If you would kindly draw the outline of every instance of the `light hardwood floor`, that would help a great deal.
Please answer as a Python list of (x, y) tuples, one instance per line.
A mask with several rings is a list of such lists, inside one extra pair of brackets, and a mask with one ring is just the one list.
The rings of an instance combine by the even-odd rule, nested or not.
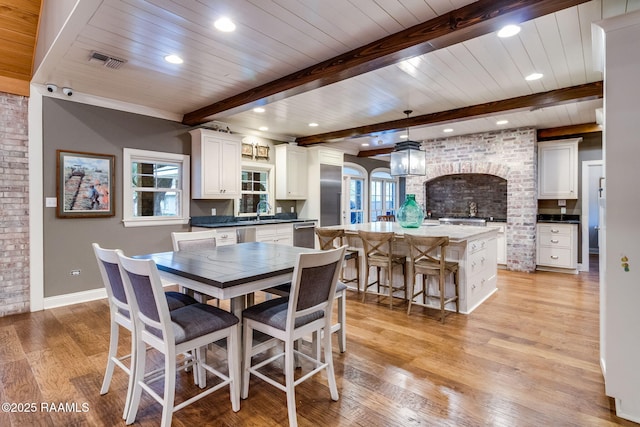
[[(340, 400), (332, 403), (323, 374), (296, 387), (299, 425), (305, 426), (577, 426), (638, 425), (615, 417), (612, 401), (606, 397), (599, 362), (598, 290), (597, 273), (574, 275), (543, 273), (529, 274), (499, 271), (498, 292), (469, 316), (452, 314), (442, 326), (435, 311), (416, 306), (410, 317), (406, 315), (406, 305), (390, 311), (387, 301), (372, 297), (363, 305), (354, 291), (348, 294), (348, 350), (339, 355), (334, 338), (334, 350)], [(0, 413), (0, 426), (100, 426), (125, 425), (121, 418), (127, 377), (117, 369), (109, 394), (99, 395), (109, 340), (108, 311), (104, 300), (0, 319), (0, 402), (36, 403), (36, 413)], [(174, 414), (173, 426), (270, 426), (287, 425), (285, 394), (252, 377), (248, 399), (243, 401), (239, 413), (231, 412), (228, 392), (224, 389)], [(136, 425), (156, 426), (162, 408), (148, 397), (143, 398)], [(77, 412), (42, 412), (41, 403), (77, 403)], [(180, 374), (178, 394), (193, 391), (191, 375)], [(128, 337), (119, 349), (126, 353), (129, 344)], [(160, 364), (162, 360), (151, 354), (152, 363)], [(89, 405), (83, 413), (82, 402)]]

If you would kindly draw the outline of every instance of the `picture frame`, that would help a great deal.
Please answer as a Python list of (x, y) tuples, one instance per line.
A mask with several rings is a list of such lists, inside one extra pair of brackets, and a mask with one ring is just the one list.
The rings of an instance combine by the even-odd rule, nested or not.
[(115, 155), (81, 152), (62, 150), (57, 150), (56, 172), (57, 176), (57, 201), (56, 216), (60, 218), (86, 218), (115, 216)]
[(241, 152), (242, 156), (247, 157), (253, 157), (253, 145), (251, 144), (242, 143), (241, 150)]
[(256, 158), (267, 159), (269, 158), (269, 146), (265, 146), (259, 145), (257, 146), (256, 147)]

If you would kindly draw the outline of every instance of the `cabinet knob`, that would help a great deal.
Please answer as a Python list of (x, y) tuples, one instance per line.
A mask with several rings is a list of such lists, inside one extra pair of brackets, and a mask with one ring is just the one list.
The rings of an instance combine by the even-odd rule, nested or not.
[(476, 285), (475, 284), (471, 286), (472, 289), (476, 289)]

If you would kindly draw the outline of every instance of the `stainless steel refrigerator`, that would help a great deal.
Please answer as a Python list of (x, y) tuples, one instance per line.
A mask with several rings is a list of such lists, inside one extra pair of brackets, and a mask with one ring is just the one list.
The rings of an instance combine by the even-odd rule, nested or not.
[(328, 226), (341, 224), (341, 214), (342, 170), (340, 166), (321, 164), (320, 167), (320, 226)]

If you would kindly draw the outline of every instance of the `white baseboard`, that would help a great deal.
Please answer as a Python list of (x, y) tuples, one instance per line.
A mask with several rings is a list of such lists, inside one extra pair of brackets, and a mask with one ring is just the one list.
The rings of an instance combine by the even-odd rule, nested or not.
[(44, 309), (49, 309), (74, 304), (91, 301), (106, 298), (106, 290), (103, 288), (96, 289), (68, 294), (44, 298)]
[[(44, 304), (43, 309), (48, 309), (86, 302), (106, 298), (107, 296), (105, 288), (96, 289), (68, 294), (44, 298)], [(162, 281), (165, 288), (173, 286), (177, 286), (176, 283), (163, 280)]]

